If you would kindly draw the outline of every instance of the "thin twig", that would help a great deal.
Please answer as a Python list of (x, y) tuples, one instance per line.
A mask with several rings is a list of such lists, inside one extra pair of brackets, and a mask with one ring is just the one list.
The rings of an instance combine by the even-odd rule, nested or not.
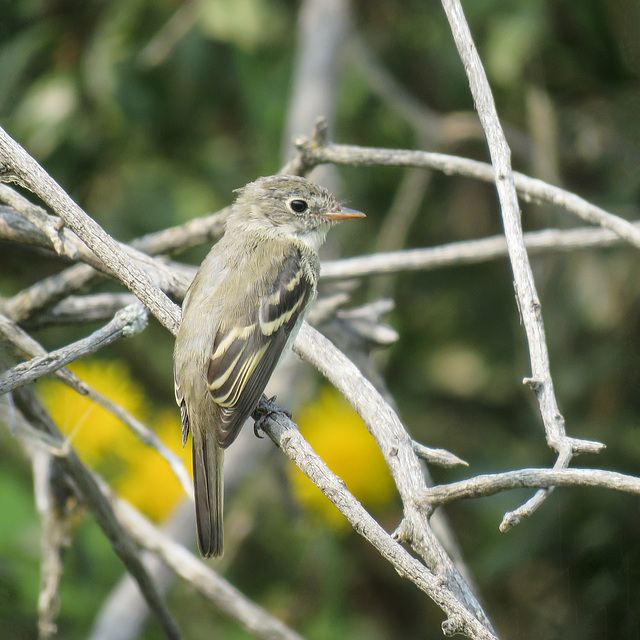
[[(240, 622), (245, 629), (258, 638), (265, 640), (303, 640), (301, 636), (253, 602), (184, 547), (164, 534), (129, 503), (110, 494), (110, 499), (114, 507), (115, 513), (127, 533), (139, 544), (159, 556), (162, 561), (219, 609)], [(102, 488), (106, 491), (106, 486), (102, 483)]]
[[(480, 263), (508, 256), (506, 238), (501, 235), (474, 240), (462, 241), (431, 247), (372, 254), (337, 260), (323, 262), (321, 266), (321, 278), (328, 280), (339, 280), (412, 271), (431, 270), (447, 267)], [(606, 229), (586, 227), (567, 230), (549, 229), (524, 233), (525, 245), (530, 255), (571, 251), (588, 248), (618, 246), (624, 242), (619, 236)], [(640, 230), (640, 222), (634, 222), (634, 227)]]
[[(312, 139), (300, 138), (297, 143), (300, 154), (289, 164), (291, 171), (308, 171), (317, 164), (328, 163), (356, 166), (374, 166), (423, 167), (440, 171), (450, 175), (458, 175), (470, 177), (491, 183), (495, 182), (495, 174), (492, 165), (470, 159), (439, 153), (420, 151), (364, 147), (327, 143), (326, 139), (319, 139), (317, 130)], [(640, 247), (640, 230), (629, 222), (589, 202), (573, 193), (517, 172), (512, 172), (513, 180), (518, 193), (527, 201), (549, 203), (560, 207), (583, 220), (609, 229), (633, 246)]]
[(181, 640), (182, 636), (178, 627), (153, 581), (140, 559), (139, 552), (128, 535), (123, 529), (114, 513), (111, 505), (105, 497), (91, 474), (82, 463), (71, 447), (65, 446), (62, 435), (37, 396), (31, 387), (20, 387), (13, 392), (16, 408), (16, 415), (20, 411), (20, 419), (29, 422), (41, 433), (56, 440), (59, 444), (59, 451), (64, 452), (56, 458), (64, 473), (72, 478), (83, 498), (84, 502), (94, 514), (98, 523), (109, 540), (114, 550), (137, 583), (147, 602), (159, 621), (167, 638), (171, 640)]
[(86, 264), (76, 264), (55, 275), (47, 277), (24, 289), (13, 297), (5, 301), (3, 305), (4, 313), (15, 322), (21, 322), (79, 290), (88, 286), (91, 281), (100, 276), (100, 272)]
[(99, 293), (82, 296), (70, 295), (53, 306), (41, 311), (35, 315), (21, 321), (22, 326), (30, 330), (39, 330), (50, 326), (80, 323), (100, 322), (112, 317), (119, 310), (138, 301), (133, 293)]
[(563, 469), (529, 468), (494, 474), (479, 475), (463, 481), (431, 487), (423, 495), (421, 499), (425, 507), (430, 510), (449, 503), (465, 499), (485, 497), (509, 490), (527, 488), (549, 488), (553, 486), (576, 486), (602, 488), (640, 496), (640, 478), (611, 471), (596, 469)]
[(467, 462), (454, 454), (444, 449), (428, 447), (413, 440), (413, 447), (414, 451), (418, 457), (433, 465), (449, 468), (460, 465), (469, 466)]
[[(548, 444), (558, 453), (558, 465), (567, 466), (576, 451), (574, 441), (566, 436), (564, 419), (560, 412), (554, 392), (541, 308), (523, 237), (520, 212), (510, 157), (510, 150), (502, 129), (489, 83), (474, 43), (459, 0), (441, 0), (448, 19), (456, 45), (469, 81), (475, 105), (487, 139), (502, 215), (509, 256), (514, 276), (514, 285), (520, 313), (528, 341), (532, 374), (526, 381), (535, 392), (544, 424)], [(532, 513), (543, 501), (545, 494), (539, 493), (528, 505), (527, 514)], [(594, 451), (598, 449), (592, 443), (585, 443), (584, 447)], [(637, 233), (636, 229), (627, 223), (627, 227)]]
[(62, 232), (62, 226), (59, 219), (49, 216), (45, 210), (30, 202), (23, 196), (9, 186), (4, 184), (0, 184), (0, 200), (11, 207), (47, 236), (53, 247), (56, 252), (61, 255), (65, 255), (71, 258), (75, 258), (77, 251), (73, 244), (67, 243)]
[(17, 365), (0, 376), (0, 395), (32, 382), (45, 375), (50, 374), (78, 359), (94, 352), (120, 338), (136, 334), (146, 326), (147, 316), (145, 308), (138, 302), (117, 312), (111, 322), (87, 337), (60, 349)]

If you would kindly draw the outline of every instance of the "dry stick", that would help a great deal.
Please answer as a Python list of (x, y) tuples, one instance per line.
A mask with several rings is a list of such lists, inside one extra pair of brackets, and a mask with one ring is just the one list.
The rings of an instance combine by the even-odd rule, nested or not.
[(186, 223), (148, 234), (132, 241), (131, 246), (138, 250), (150, 255), (155, 255), (180, 251), (211, 241), (223, 234), (226, 220), (231, 210), (230, 205), (215, 213), (190, 220)]
[(549, 488), (553, 486), (573, 486), (602, 488), (636, 495), (640, 495), (640, 478), (615, 472), (596, 469), (558, 469), (533, 468), (510, 471), (504, 473), (480, 475), (463, 481), (432, 487), (426, 490), (421, 499), (427, 509), (432, 510), (439, 506), (460, 500), (490, 496), (506, 490), (525, 488)]
[[(321, 279), (326, 280), (348, 280), (357, 278), (474, 264), (502, 258), (508, 255), (505, 237), (501, 235), (476, 240), (462, 241), (431, 247), (372, 254), (323, 262), (321, 266)], [(113, 316), (116, 311), (134, 302), (135, 296), (129, 293), (104, 293), (81, 296), (68, 296), (46, 311), (23, 323), (28, 328), (42, 328), (50, 325), (103, 320)], [(609, 230), (589, 227), (567, 230), (549, 229), (523, 234), (529, 255), (572, 251), (589, 248), (618, 246), (625, 241)], [(340, 293), (330, 299), (322, 298), (316, 301), (312, 310), (314, 325), (333, 315), (338, 307), (343, 305), (350, 299), (346, 293)], [(184, 266), (185, 280), (189, 280), (195, 273), (196, 268)], [(72, 272), (73, 267), (59, 275)], [(635, 227), (640, 228), (640, 223), (633, 223)], [(37, 285), (45, 285), (43, 279)], [(15, 307), (7, 306), (7, 312)]]
[(61, 255), (66, 255), (71, 258), (75, 258), (77, 254), (76, 248), (71, 244), (65, 242), (64, 234), (61, 233), (62, 227), (59, 220), (48, 215), (45, 210), (29, 201), (15, 190), (4, 184), (0, 184), (0, 200), (11, 207), (42, 232), (46, 235), (56, 252)]
[[(470, 614), (454, 593), (449, 583), (440, 576), (436, 576), (417, 559), (410, 554), (395, 540), (391, 537), (346, 488), (343, 481), (333, 473), (302, 436), (297, 427), (284, 412), (274, 410), (273, 405), (262, 403), (253, 415), (258, 425), (274, 442), (326, 495), (348, 520), (356, 532), (369, 541), (385, 559), (389, 561), (400, 576), (409, 579), (432, 599), (449, 616), (442, 626), (445, 634), (463, 633), (474, 639), (497, 639), (490, 629)], [(299, 346), (307, 341), (304, 337), (295, 342)], [(309, 331), (308, 325), (302, 329)]]
[(70, 295), (51, 307), (40, 312), (36, 316), (22, 321), (21, 325), (30, 330), (34, 330), (56, 325), (102, 321), (113, 316), (118, 310), (130, 304), (134, 303), (137, 299), (133, 293), (100, 293), (81, 296)]
[[(27, 357), (31, 357), (47, 355), (46, 350), (33, 338), (3, 314), (0, 314), (0, 334), (5, 340), (13, 345), (15, 349)], [(87, 387), (77, 376), (67, 369), (61, 368), (53, 374), (62, 381), (71, 385), (76, 391), (82, 395), (87, 395), (88, 392)]]
[(55, 489), (52, 483), (52, 456), (47, 452), (34, 448), (30, 451), (25, 441), (25, 448), (31, 458), (37, 509), (41, 520), (41, 564), (40, 591), (38, 601), (38, 640), (46, 640), (56, 635), (57, 629), (56, 621), (60, 607), (60, 587), (63, 570), (63, 554), (70, 541), (69, 533), (72, 521), (63, 504), (59, 504), (54, 497)]
[(24, 289), (14, 296), (3, 303), (4, 313), (15, 322), (22, 322), (35, 314), (65, 298), (74, 292), (86, 287), (92, 279), (98, 276), (99, 272), (87, 264), (76, 264), (55, 275), (49, 276)]
[(38, 357), (33, 358), (10, 369), (0, 376), (0, 395), (32, 382), (43, 376), (54, 372), (74, 361), (96, 351), (121, 337), (130, 336), (140, 332), (146, 325), (147, 316), (146, 309), (138, 302), (117, 312), (112, 321), (89, 336), (63, 348)]
[(237, 620), (244, 628), (257, 637), (266, 640), (303, 640), (301, 636), (254, 603), (182, 545), (176, 542), (153, 525), (137, 510), (127, 502), (114, 496), (104, 483), (101, 483), (102, 490), (107, 492), (119, 521), (130, 536), (142, 546), (155, 554), (178, 575), (184, 579), (197, 591), (223, 612)]
[(470, 466), (467, 462), (454, 454), (444, 449), (428, 447), (414, 440), (412, 444), (415, 454), (420, 458), (431, 464), (447, 468), (451, 468), (459, 465)]
[[(321, 278), (328, 280), (339, 280), (422, 270), (431, 270), (453, 266), (475, 264), (508, 256), (506, 238), (502, 235), (475, 240), (455, 242), (434, 247), (379, 253), (338, 260), (323, 262), (321, 266)], [(548, 229), (524, 234), (525, 245), (530, 255), (597, 247), (606, 247), (620, 244), (625, 241), (611, 231), (604, 229), (585, 227), (568, 230)], [(634, 223), (635, 228), (640, 229), (640, 223)]]
[[(3, 311), (15, 321), (20, 321), (48, 305), (53, 304), (61, 298), (89, 285), (99, 274), (114, 276), (97, 256), (69, 229), (64, 228), (60, 233), (68, 251), (75, 250), (75, 258), (87, 264), (73, 266), (57, 275), (48, 277), (22, 291), (13, 298), (3, 302)], [(51, 249), (52, 245), (49, 237), (11, 209), (0, 206), (0, 238), (32, 246)], [(153, 258), (128, 245), (120, 244), (123, 251), (149, 275), (159, 288), (172, 293), (184, 288), (184, 281), (181, 273), (165, 264), (165, 261)], [(160, 233), (159, 243), (166, 242), (171, 229)]]
[[(76, 264), (53, 276), (49, 276), (25, 289), (15, 296), (1, 304), (4, 311), (12, 320), (19, 322), (34, 315), (41, 310), (78, 291), (90, 287), (94, 281), (104, 275), (114, 277), (105, 267), (95, 255), (76, 239), (83, 246), (79, 258), (87, 264)], [(166, 264), (164, 260), (150, 257), (122, 243), (122, 247), (132, 261), (148, 275), (158, 289), (176, 296), (188, 285), (180, 268)]]
[[(22, 291), (12, 298), (4, 302), (4, 311), (13, 321), (20, 322), (82, 288), (89, 286), (93, 280), (103, 276), (102, 272), (94, 270), (101, 265), (72, 232), (64, 230), (62, 234), (69, 252), (73, 247), (76, 259), (84, 259), (88, 263), (83, 265), (75, 265), (53, 276), (47, 277)], [(230, 207), (226, 207), (219, 212), (173, 227), (143, 236), (132, 241), (128, 251), (132, 248), (152, 256), (159, 254), (183, 250), (212, 240), (221, 235)], [(25, 225), (8, 210), (0, 208), (0, 236), (17, 241), (24, 241)], [(47, 247), (51, 244), (46, 236), (31, 233), (30, 242)], [(155, 275), (159, 285), (165, 286), (169, 283), (167, 278), (160, 279)], [(172, 283), (170, 290), (175, 293), (178, 287)], [(162, 273), (167, 267), (158, 263)], [(13, 229), (15, 238), (9, 234)], [(7, 185), (0, 185), (7, 189)]]
[[(145, 444), (154, 448), (168, 463), (188, 495), (192, 497), (193, 487), (191, 479), (181, 459), (159, 439), (156, 433), (122, 407), (103, 394), (94, 389), (66, 368), (61, 368), (54, 372), (54, 376), (82, 395), (85, 395), (123, 421), (138, 437)], [(39, 343), (4, 315), (0, 313), (0, 334), (16, 348), (29, 357), (46, 357), (50, 355)]]
[[(466, 610), (466, 620), (472, 620), (482, 625), (484, 632), (491, 636), (493, 631), (486, 615), (429, 526), (425, 514), (416, 504), (415, 498), (428, 488), (411, 438), (395, 412), (373, 386), (349, 359), (326, 338), (304, 322), (293, 348), (299, 356), (310, 362), (333, 384), (352, 405), (363, 419), (368, 429), (375, 439), (387, 462), (403, 502), (404, 518), (398, 533), (407, 539), (442, 583), (448, 587)], [(458, 620), (450, 620), (448, 624), (455, 626)]]
[[(455, 43), (468, 78), (476, 109), (484, 129), (495, 174), (495, 180), (500, 204), (508, 250), (514, 276), (514, 285), (521, 317), (529, 346), (532, 376), (526, 381), (536, 394), (545, 428), (548, 444), (558, 452), (556, 466), (567, 467), (573, 455), (577, 452), (573, 442), (566, 437), (564, 419), (558, 407), (553, 387), (541, 308), (523, 237), (519, 205), (511, 165), (509, 148), (501, 126), (488, 80), (476, 49), (459, 0), (442, 0), (442, 4), (450, 24)], [(549, 490), (538, 492), (519, 513), (520, 517), (529, 515), (543, 502)], [(516, 516), (512, 524), (519, 520)]]
[(153, 283), (151, 279), (136, 263), (117, 242), (102, 229), (99, 224), (87, 215), (25, 150), (0, 127), (0, 180), (17, 182), (37, 195), (55, 212), (102, 261), (147, 307), (169, 331), (175, 335), (180, 321), (180, 309)]
[[(319, 140), (317, 132), (311, 139), (301, 138), (297, 142), (300, 155), (288, 165), (291, 171), (308, 170), (317, 164), (328, 163), (356, 166), (374, 166), (421, 167), (437, 170), (449, 175), (460, 175), (494, 183), (496, 175), (492, 165), (474, 160), (440, 153), (408, 150), (364, 147), (327, 143), (325, 138)], [(517, 172), (511, 172), (516, 190), (528, 201), (549, 203), (563, 208), (568, 212), (586, 221), (609, 229), (633, 246), (640, 247), (640, 230), (629, 222), (591, 203), (571, 192)]]
[(171, 640), (181, 640), (182, 636), (178, 627), (153, 581), (140, 559), (139, 552), (118, 521), (109, 502), (104, 496), (92, 475), (84, 466), (73, 450), (65, 446), (62, 435), (37, 396), (31, 387), (21, 387), (14, 391), (13, 396), (21, 418), (30, 423), (47, 439), (52, 437), (58, 444), (58, 452), (64, 451), (63, 455), (58, 455), (57, 460), (62, 469), (74, 482), (118, 556), (137, 583), (149, 606), (158, 619), (167, 637)]
[[(17, 209), (0, 204), (0, 239), (33, 247), (39, 247), (50, 250), (53, 256), (58, 253), (52, 240), (48, 234), (24, 216), (19, 213)], [(91, 258), (96, 266), (104, 266), (98, 258), (92, 253), (87, 248), (82, 242), (70, 229), (63, 228), (57, 233), (63, 245), (63, 256), (73, 255), (73, 259), (81, 260), (86, 258), (87, 263)], [(54, 225), (62, 225), (60, 218), (51, 216)], [(0, 184), (2, 188), (17, 194), (15, 190), (8, 186)], [(0, 173), (0, 182), (2, 177)]]

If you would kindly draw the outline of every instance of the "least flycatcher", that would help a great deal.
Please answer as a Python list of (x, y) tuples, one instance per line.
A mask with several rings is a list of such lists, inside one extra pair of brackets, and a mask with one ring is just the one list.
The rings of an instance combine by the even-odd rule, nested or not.
[(223, 452), (236, 438), (243, 424), (255, 408), (283, 351), (295, 338), (309, 304), (315, 297), (319, 271), (318, 250), (331, 226), (343, 219), (363, 217), (362, 213), (342, 206), (327, 190), (300, 177), (279, 175), (261, 178), (241, 188), (227, 220), (225, 234), (203, 261), (184, 299), (181, 325), (176, 340), (174, 354), (175, 395), (181, 411), (183, 446), (190, 431), (192, 435), (194, 487), (199, 550), (204, 557), (221, 555), (223, 550)]

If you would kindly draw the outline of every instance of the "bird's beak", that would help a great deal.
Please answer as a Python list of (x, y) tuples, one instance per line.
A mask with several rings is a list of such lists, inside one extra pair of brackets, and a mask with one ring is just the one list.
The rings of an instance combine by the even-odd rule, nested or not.
[(324, 217), (333, 220), (342, 220), (356, 218), (361, 218), (366, 217), (365, 214), (359, 211), (345, 207), (339, 207), (337, 210), (331, 211), (324, 214)]

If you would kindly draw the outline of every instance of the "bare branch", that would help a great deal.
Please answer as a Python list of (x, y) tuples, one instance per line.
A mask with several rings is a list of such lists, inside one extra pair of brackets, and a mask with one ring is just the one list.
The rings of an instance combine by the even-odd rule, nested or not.
[(444, 449), (427, 447), (413, 440), (413, 449), (417, 456), (429, 463), (442, 467), (449, 468), (460, 465), (469, 466), (467, 462), (459, 457)]
[(152, 281), (150, 277), (132, 260), (117, 242), (102, 229), (98, 223), (88, 216), (29, 154), (0, 127), (0, 180), (17, 182), (37, 195), (57, 214), (100, 259), (149, 309), (167, 329), (175, 335), (180, 321), (180, 311)]
[(131, 246), (137, 250), (152, 255), (177, 252), (215, 240), (223, 233), (226, 220), (231, 210), (230, 205), (215, 213), (187, 221), (186, 223), (148, 234), (132, 241)]
[(252, 634), (264, 640), (303, 640), (302, 637), (254, 603), (184, 547), (174, 541), (164, 534), (133, 507), (123, 500), (110, 495), (116, 515), (129, 535), (142, 546), (158, 555), (162, 561), (223, 612), (237, 620)]
[(25, 289), (13, 297), (4, 302), (3, 307), (5, 314), (16, 322), (21, 322), (36, 314), (41, 310), (53, 304), (80, 289), (89, 285), (92, 280), (100, 277), (100, 272), (86, 264), (76, 264), (55, 275), (47, 277)]
[(129, 293), (101, 293), (82, 296), (70, 295), (51, 307), (38, 313), (37, 315), (21, 321), (21, 325), (30, 330), (36, 330), (51, 326), (78, 323), (86, 323), (103, 321), (114, 316), (117, 311), (137, 301), (136, 295)]
[[(550, 371), (549, 357), (541, 308), (523, 237), (519, 207), (510, 158), (510, 151), (499, 120), (490, 86), (467, 24), (459, 0), (442, 0), (457, 48), (468, 77), (475, 105), (486, 136), (495, 176), (508, 250), (514, 276), (514, 285), (519, 307), (529, 346), (532, 375), (528, 382), (535, 392), (544, 424), (548, 444), (558, 452), (558, 466), (567, 466), (575, 452), (574, 442), (566, 437), (564, 419), (558, 407)], [(538, 507), (544, 498), (544, 494), (539, 494), (529, 503), (528, 514)], [(629, 230), (637, 231), (627, 223)]]
[(56, 440), (62, 453), (57, 460), (65, 474), (72, 478), (87, 505), (92, 511), (114, 550), (137, 583), (147, 602), (159, 621), (168, 639), (181, 640), (182, 636), (162, 597), (159, 593), (151, 577), (142, 563), (137, 549), (118, 521), (109, 502), (105, 497), (91, 474), (84, 466), (71, 447), (64, 446), (63, 437), (36, 395), (30, 387), (22, 387), (12, 392), (17, 409), (13, 416), (22, 420), (32, 423), (39, 432)]
[[(492, 183), (496, 180), (492, 165), (466, 158), (438, 153), (420, 151), (374, 148), (328, 143), (317, 130), (311, 139), (300, 138), (297, 143), (300, 154), (289, 165), (291, 171), (308, 171), (317, 164), (326, 163), (367, 166), (371, 165), (432, 168), (450, 175), (461, 175)], [(610, 213), (573, 193), (517, 172), (512, 172), (513, 179), (517, 192), (527, 201), (551, 203), (586, 221), (609, 229), (633, 246), (640, 247), (640, 230), (624, 219)]]
[[(475, 240), (463, 241), (432, 247), (373, 254), (351, 258), (323, 262), (321, 266), (321, 279), (338, 280), (422, 270), (431, 270), (453, 266), (475, 264), (508, 256), (506, 239), (502, 235)], [(530, 255), (570, 251), (588, 248), (616, 246), (624, 242), (621, 238), (609, 230), (589, 227), (568, 230), (548, 229), (524, 234), (525, 245)], [(640, 231), (640, 221), (632, 224)]]
[(139, 302), (118, 311), (111, 322), (89, 336), (72, 344), (43, 356), (36, 357), (24, 363), (17, 365), (0, 376), (0, 395), (32, 382), (43, 376), (54, 372), (70, 363), (95, 351), (122, 337), (134, 335), (142, 330), (146, 325), (147, 314), (145, 309)]
[[(382, 452), (393, 476), (404, 506), (404, 519), (399, 532), (423, 558), (430, 569), (455, 595), (474, 619), (482, 622), (484, 630), (493, 632), (485, 613), (472, 592), (433, 533), (423, 513), (415, 504), (415, 496), (427, 488), (421, 465), (414, 449), (413, 442), (396, 413), (379, 393), (350, 360), (327, 339), (304, 322), (293, 347), (296, 353), (313, 364), (344, 396), (361, 416)], [(360, 534), (360, 529), (354, 525)]]
[[(102, 262), (71, 230), (64, 228), (61, 232), (65, 243), (75, 249), (77, 258), (87, 265), (75, 265), (59, 274), (46, 278), (26, 289), (3, 305), (4, 312), (14, 320), (19, 321), (34, 314), (39, 310), (88, 285), (101, 274), (117, 278)], [(156, 284), (162, 290), (173, 294), (187, 287), (183, 275), (174, 268), (169, 267), (164, 260), (151, 257), (129, 245), (119, 244), (122, 249)], [(47, 236), (11, 209), (0, 207), (0, 238), (14, 242), (50, 249), (52, 244)], [(173, 228), (157, 234), (151, 234), (144, 243), (151, 247), (157, 246), (161, 248), (168, 245), (172, 237), (183, 242), (188, 233), (179, 228)], [(220, 217), (213, 220), (211, 216), (199, 220), (200, 225), (193, 225), (193, 232), (201, 239), (204, 228), (220, 228)]]
[(61, 233), (62, 227), (60, 220), (49, 216), (45, 210), (33, 204), (13, 189), (4, 184), (0, 184), (0, 200), (11, 207), (42, 232), (46, 235), (54, 249), (58, 254), (67, 256), (74, 259), (77, 254), (77, 250), (72, 243), (66, 243), (64, 237)]
[(640, 478), (611, 471), (596, 469), (557, 469), (533, 468), (516, 470), (503, 473), (482, 475), (461, 481), (429, 488), (423, 495), (422, 500), (425, 508), (432, 510), (437, 507), (464, 499), (487, 497), (508, 490), (526, 488), (549, 488), (555, 486), (574, 486), (602, 488), (640, 496)]
[(449, 618), (442, 624), (445, 635), (460, 633), (479, 639), (497, 639), (491, 629), (474, 617), (453, 592), (449, 583), (440, 576), (435, 575), (408, 552), (381, 527), (346, 488), (343, 481), (333, 473), (301, 435), (297, 427), (284, 412), (276, 410), (270, 403), (262, 403), (254, 414), (257, 424), (274, 442), (325, 494), (349, 521), (355, 531), (369, 541), (385, 559), (389, 561), (400, 576), (409, 579), (439, 605)]

